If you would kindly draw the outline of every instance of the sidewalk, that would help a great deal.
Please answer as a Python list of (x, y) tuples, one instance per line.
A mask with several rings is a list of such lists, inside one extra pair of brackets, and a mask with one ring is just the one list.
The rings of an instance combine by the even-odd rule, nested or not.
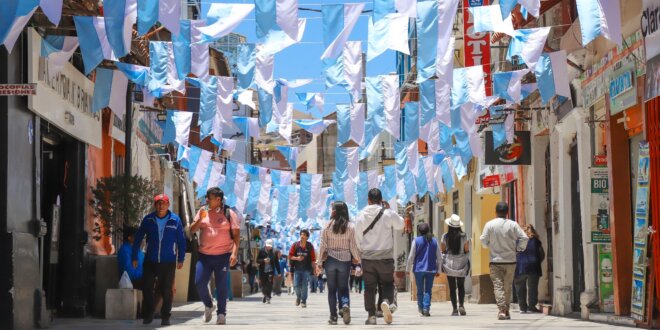
[[(466, 304), (467, 315), (462, 317), (450, 316), (451, 304), (447, 302), (432, 304), (431, 317), (418, 316), (416, 303), (410, 300), (410, 293), (399, 293), (398, 299), (400, 303), (399, 309), (394, 315), (394, 323), (387, 327), (382, 320), (378, 318), (378, 326), (365, 326), (366, 312), (364, 311), (362, 295), (351, 293), (352, 317), (350, 328), (366, 328), (413, 329), (418, 327), (441, 329), (453, 328), (458, 329), (491, 329), (495, 328), (506, 329), (572, 329), (579, 328), (630, 329), (605, 324), (539, 314), (521, 314), (512, 310), (512, 319), (507, 321), (496, 321), (497, 309), (495, 305), (484, 305)], [(346, 328), (340, 318), (338, 326), (327, 326), (329, 311), (327, 305), (327, 294), (310, 293), (306, 310), (294, 306), (295, 296), (289, 296), (284, 293), (281, 297), (274, 297), (270, 305), (262, 304), (261, 295), (255, 294), (243, 299), (238, 299), (228, 303), (227, 327), (238, 329), (297, 329)], [(50, 329), (146, 329), (159, 327), (161, 320), (156, 320), (149, 326), (142, 326), (141, 320), (131, 321), (113, 321), (89, 319), (55, 319)], [(202, 320), (203, 306), (201, 302), (178, 305), (173, 309), (171, 329), (207, 329), (215, 326), (215, 315), (211, 323), (204, 324)]]

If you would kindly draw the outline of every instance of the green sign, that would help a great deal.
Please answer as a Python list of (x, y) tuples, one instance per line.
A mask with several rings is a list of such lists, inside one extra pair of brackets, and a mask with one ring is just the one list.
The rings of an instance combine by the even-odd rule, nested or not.
[(610, 231), (609, 202), (609, 178), (607, 168), (592, 168), (591, 175), (591, 243), (610, 243), (611, 241)]
[(600, 304), (601, 312), (612, 313), (614, 312), (614, 303), (613, 272), (613, 267), (611, 245), (609, 244), (601, 244), (598, 251), (599, 265), (599, 274)]

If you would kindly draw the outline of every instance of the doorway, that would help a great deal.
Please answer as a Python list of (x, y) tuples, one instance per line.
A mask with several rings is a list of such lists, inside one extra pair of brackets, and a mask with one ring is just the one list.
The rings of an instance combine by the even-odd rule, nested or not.
[(546, 197), (545, 214), (545, 224), (547, 245), (545, 249), (546, 253), (546, 258), (548, 285), (548, 292), (550, 295), (554, 292), (553, 287), (553, 230), (552, 207), (552, 179), (551, 175), (552, 171), (551, 164), (551, 160), (550, 145), (548, 145), (545, 152), (545, 193)]
[(585, 283), (584, 258), (581, 211), (579, 182), (578, 149), (576, 140), (574, 140), (570, 147), (571, 187), (572, 230), (573, 272), (573, 311), (580, 311), (580, 295), (585, 289)]

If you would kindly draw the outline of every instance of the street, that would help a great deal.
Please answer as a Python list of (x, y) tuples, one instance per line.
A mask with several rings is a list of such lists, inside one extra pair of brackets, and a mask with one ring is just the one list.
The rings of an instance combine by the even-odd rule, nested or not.
[[(497, 310), (495, 305), (466, 304), (467, 316), (451, 316), (451, 303), (445, 302), (432, 304), (430, 317), (425, 318), (418, 315), (415, 302), (410, 301), (410, 294), (399, 293), (400, 306), (394, 315), (394, 321), (390, 328), (405, 328), (412, 329), (420, 326), (439, 329), (564, 329), (587, 328), (626, 329), (621, 327), (569, 318), (550, 316), (539, 314), (521, 314), (517, 311), (511, 311), (512, 320), (496, 321)], [(327, 305), (327, 296), (325, 292), (322, 294), (310, 292), (306, 309), (294, 306), (295, 295), (275, 296), (270, 305), (262, 304), (260, 294), (254, 294), (245, 298), (228, 302), (227, 327), (239, 329), (264, 329), (268, 328), (283, 329), (317, 329), (334, 327), (346, 328), (340, 317), (338, 326), (327, 326), (329, 313)], [(115, 321), (88, 318), (84, 319), (56, 319), (50, 329), (145, 329), (140, 320), (134, 321)], [(173, 309), (171, 329), (204, 329), (215, 325), (215, 315), (210, 323), (204, 324), (202, 319), (203, 307), (201, 302), (178, 305)], [(371, 326), (365, 326), (366, 313), (363, 307), (363, 296), (356, 293), (351, 293), (352, 317), (350, 328), (375, 328)], [(150, 327), (160, 327), (160, 320), (154, 320)], [(381, 317), (376, 328), (386, 327)]]

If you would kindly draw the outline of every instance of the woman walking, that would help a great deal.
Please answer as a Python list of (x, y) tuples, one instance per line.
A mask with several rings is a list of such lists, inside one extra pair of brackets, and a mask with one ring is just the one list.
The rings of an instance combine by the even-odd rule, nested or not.
[(538, 300), (538, 287), (539, 279), (542, 275), (541, 263), (544, 261), (545, 255), (541, 242), (537, 233), (531, 223), (522, 227), (529, 238), (525, 251), (517, 253), (517, 258), (514, 283), (516, 290), (521, 313), (531, 312), (538, 313), (542, 312), (536, 307)]
[(328, 302), (330, 310), (330, 318), (328, 322), (331, 325), (336, 325), (338, 317), (337, 305), (338, 301), (342, 312), (342, 319), (345, 324), (349, 324), (351, 320), (349, 302), (349, 279), (352, 259), (356, 259), (360, 264), (360, 255), (355, 237), (354, 227), (349, 223), (349, 217), (347, 205), (343, 202), (335, 202), (332, 207), (331, 219), (327, 226), (322, 230), (319, 253), (320, 257), (316, 264), (320, 272), (323, 267), (326, 274), (328, 290)]
[[(444, 255), (444, 262), (442, 268), (447, 275), (449, 284), (450, 296), (453, 308), (451, 316), (466, 315), (464, 306), (465, 288), (464, 283), (470, 269), (469, 258), (469, 252), (470, 242), (467, 236), (461, 229), (463, 223), (458, 215), (452, 214), (452, 216), (444, 221), (448, 226), (448, 232), (443, 235), (441, 241), (441, 249)], [(458, 299), (458, 307), (457, 304), (457, 297)]]
[(433, 237), (428, 224), (424, 223), (420, 223), (417, 227), (418, 235), (412, 243), (408, 259), (407, 270), (414, 272), (415, 282), (417, 289), (417, 301), (419, 313), (423, 316), (430, 316), (430, 311), (431, 297), (434, 278), (439, 275), (442, 256), (437, 239)]

